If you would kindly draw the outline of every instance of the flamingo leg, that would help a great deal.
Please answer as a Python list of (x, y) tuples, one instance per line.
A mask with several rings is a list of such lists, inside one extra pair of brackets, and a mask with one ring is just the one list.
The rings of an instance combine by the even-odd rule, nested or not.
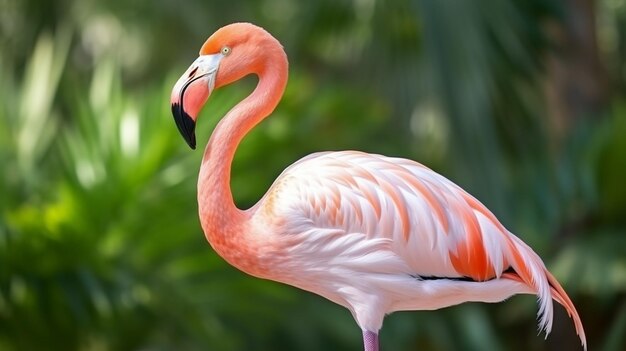
[(363, 330), (364, 351), (379, 351), (379, 344), (378, 335), (377, 333), (365, 330), (364, 332)]

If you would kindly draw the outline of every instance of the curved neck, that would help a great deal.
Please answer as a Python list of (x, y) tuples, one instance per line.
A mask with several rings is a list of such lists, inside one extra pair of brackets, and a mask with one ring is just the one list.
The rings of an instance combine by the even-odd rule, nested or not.
[(205, 150), (198, 181), (198, 198), (200, 217), (205, 233), (213, 232), (230, 223), (239, 222), (246, 214), (235, 206), (230, 186), (230, 180), (231, 166), (237, 146), (249, 131), (274, 110), (284, 92), (287, 80), (288, 63), (282, 47), (275, 56), (269, 57), (266, 65), (258, 71), (259, 81), (254, 91), (226, 114), (218, 124), (213, 133)]

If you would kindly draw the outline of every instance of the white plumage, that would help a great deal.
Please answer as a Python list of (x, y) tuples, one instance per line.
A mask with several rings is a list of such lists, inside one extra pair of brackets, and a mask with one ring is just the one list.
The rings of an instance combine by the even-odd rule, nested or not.
[[(266, 236), (286, 243), (289, 260), (269, 277), (319, 294), (350, 309), (363, 330), (379, 330), (385, 314), (398, 310), (430, 310), (470, 301), (498, 302), (516, 293), (537, 293), (540, 301), (541, 327), (549, 332), (552, 322), (552, 300), (544, 266), (537, 256), (515, 237), (484, 214), (485, 208), (472, 208), (480, 203), (448, 179), (413, 161), (352, 151), (317, 153), (306, 157), (293, 164), (282, 173), (268, 192), (272, 199), (263, 198), (254, 210), (258, 215), (284, 219), (267, 228)], [(466, 242), (468, 225), (462, 220), (473, 215), (478, 224), (487, 259), (495, 274), (486, 281), (469, 281), (445, 278), (467, 278), (452, 265), (451, 255), (457, 255), (457, 248)], [(499, 278), (510, 265), (503, 262), (513, 262), (510, 243), (530, 262), (528, 266), (534, 283), (532, 288), (519, 281)], [(440, 216), (434, 215), (433, 205), (440, 207)], [(398, 215), (405, 212), (405, 221)]]

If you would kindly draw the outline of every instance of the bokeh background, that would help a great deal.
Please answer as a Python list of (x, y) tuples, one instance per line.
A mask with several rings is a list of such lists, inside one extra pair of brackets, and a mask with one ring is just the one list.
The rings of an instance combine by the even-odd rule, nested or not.
[[(226, 265), (206, 244), (197, 217), (195, 186), (201, 151), (190, 151), (176, 129), (169, 110), (169, 93), (175, 81), (195, 58), (203, 41), (220, 26), (235, 21), (251, 21), (266, 28), (282, 42), (290, 58), (290, 81), (284, 98), (275, 113), (244, 140), (234, 161), (232, 187), (239, 207), (251, 207), (282, 169), (302, 156), (318, 150), (356, 149), (416, 159), (452, 179), (486, 204), (510, 230), (532, 246), (564, 285), (582, 316), (591, 350), (626, 351), (626, 4), (624, 0), (414, 0), (222, 1), (130, 0), (0, 0), (0, 350), (360, 350), (362, 334), (346, 310), (312, 294), (275, 283), (251, 278)], [(396, 313), (387, 318), (381, 336), (384, 350), (577, 350), (579, 342), (563, 308), (557, 307), (553, 331), (547, 339), (537, 333), (535, 297), (519, 296), (497, 305), (471, 303), (438, 311)], [(198, 140), (203, 144), (220, 117), (254, 88), (254, 77), (215, 92), (199, 118)]]

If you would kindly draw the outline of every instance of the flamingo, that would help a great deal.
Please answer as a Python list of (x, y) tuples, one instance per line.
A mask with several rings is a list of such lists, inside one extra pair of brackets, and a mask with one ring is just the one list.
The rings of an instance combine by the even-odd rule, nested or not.
[(482, 203), (445, 177), (414, 161), (355, 151), (321, 152), (304, 157), (283, 171), (260, 201), (247, 210), (237, 209), (230, 188), (231, 165), (237, 146), (245, 135), (275, 109), (285, 89), (288, 75), (288, 58), (279, 41), (262, 28), (249, 23), (235, 23), (220, 28), (203, 44), (198, 57), (176, 83), (171, 94), (171, 108), (179, 131), (192, 149), (196, 147), (195, 127), (198, 114), (213, 90), (229, 84), (251, 74), (258, 75), (258, 83), (253, 92), (229, 111), (216, 126), (205, 149), (198, 178), (198, 201), (200, 221), (206, 238), (214, 250), (231, 265), (253, 276), (288, 284), (319, 295), (348, 309), (363, 332), (364, 351), (378, 351), (379, 345), (378, 334), (386, 314), (404, 310), (434, 310), (470, 301), (499, 302), (515, 294), (534, 294), (538, 296), (538, 324), (548, 336), (553, 320), (553, 298), (564, 307), (572, 319), (583, 348), (587, 345), (581, 320), (570, 298), (536, 253), (520, 239), (506, 229)]

